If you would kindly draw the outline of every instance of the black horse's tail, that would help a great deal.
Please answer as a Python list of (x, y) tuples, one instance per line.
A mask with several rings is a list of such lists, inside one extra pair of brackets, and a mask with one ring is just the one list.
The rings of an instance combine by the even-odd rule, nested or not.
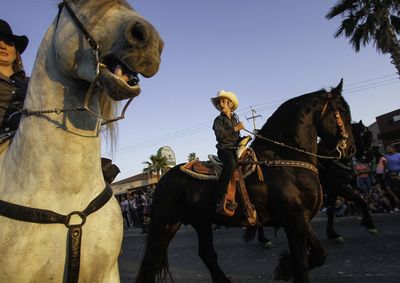
[(173, 281), (169, 268), (167, 249), (160, 248), (161, 244), (159, 237), (157, 240), (158, 231), (157, 226), (150, 221), (146, 242), (145, 251), (135, 283), (139, 283), (156, 282), (162, 283), (167, 282), (169, 277), (170, 282), (174, 282)]
[(162, 177), (158, 183), (153, 195), (153, 199), (150, 212), (150, 219), (146, 241), (145, 252), (140, 268), (136, 283), (163, 282), (169, 281), (173, 282), (171, 274), (169, 270), (168, 257), (168, 247), (170, 242), (182, 223), (183, 207), (181, 198), (176, 196), (181, 196), (180, 192), (176, 190), (178, 186), (175, 182), (174, 176), (179, 172), (177, 168), (172, 168)]

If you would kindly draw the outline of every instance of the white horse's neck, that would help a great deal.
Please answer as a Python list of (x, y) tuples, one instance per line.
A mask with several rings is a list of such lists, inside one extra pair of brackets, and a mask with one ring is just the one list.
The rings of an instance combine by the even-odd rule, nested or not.
[[(71, 192), (80, 192), (79, 200), (82, 201), (82, 193), (87, 192), (88, 201), (105, 188), (102, 176), (100, 157), (101, 150), (97, 119), (86, 112), (67, 112), (58, 114), (54, 113), (23, 116), (17, 133), (8, 151), (5, 155), (1, 169), (0, 176), (6, 180), (13, 180), (11, 184), (1, 184), (0, 192), (11, 190), (15, 192), (15, 196), (10, 196), (9, 201), (15, 200), (19, 203), (25, 204), (33, 199), (31, 194), (35, 194), (35, 200), (40, 203), (47, 199), (54, 200), (60, 200), (65, 197), (71, 198)], [(34, 110), (64, 109), (83, 106), (83, 100), (87, 90), (87, 84), (83, 90), (82, 86), (70, 84), (73, 79), (63, 77), (56, 67), (54, 55), (48, 50), (52, 48), (52, 28), (50, 28), (40, 46), (31, 78), (24, 107)], [(49, 205), (48, 210), (53, 206), (50, 201), (46, 201)], [(46, 72), (51, 69), (51, 73)]]

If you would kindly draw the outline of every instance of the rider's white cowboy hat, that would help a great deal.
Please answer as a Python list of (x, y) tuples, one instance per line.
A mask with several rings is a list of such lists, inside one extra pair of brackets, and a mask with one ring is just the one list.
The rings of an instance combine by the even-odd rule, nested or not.
[(223, 90), (219, 90), (216, 97), (211, 98), (211, 101), (214, 106), (219, 110), (217, 106), (217, 104), (218, 100), (222, 98), (226, 98), (230, 100), (233, 104), (233, 108), (232, 111), (235, 111), (237, 108), (239, 104), (238, 98), (236, 96), (233, 92), (231, 92)]

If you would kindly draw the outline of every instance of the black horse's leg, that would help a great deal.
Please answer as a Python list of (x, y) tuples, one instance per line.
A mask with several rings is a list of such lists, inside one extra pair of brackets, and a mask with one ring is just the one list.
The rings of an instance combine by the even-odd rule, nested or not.
[(306, 245), (307, 243), (307, 224), (304, 217), (304, 213), (301, 209), (295, 210), (298, 211), (297, 216), (292, 216), (289, 222), (284, 226), (289, 246), (290, 254), (286, 252), (282, 252), (278, 265), (275, 270), (274, 275), (274, 280), (289, 280), (292, 276), (293, 282), (300, 283), (304, 283), (309, 282), (308, 271), (308, 261)]
[(338, 192), (340, 196), (342, 196), (346, 199), (354, 202), (361, 208), (362, 212), (362, 218), (361, 225), (365, 226), (368, 232), (372, 234), (377, 234), (377, 229), (372, 220), (371, 214), (367, 204), (366, 203), (361, 197), (359, 194), (354, 192), (351, 188), (351, 187), (346, 186), (339, 192)]
[(148, 231), (146, 247), (144, 256), (140, 266), (139, 272), (136, 279), (135, 283), (156, 283), (156, 278), (162, 278), (159, 280), (157, 279), (157, 283), (158, 281), (164, 282), (167, 276), (171, 277), (168, 268), (168, 261), (167, 252), (168, 246), (170, 242), (179, 228), (181, 224), (178, 223), (174, 224), (150, 224)]
[(214, 248), (213, 241), (212, 224), (209, 222), (204, 222), (198, 223), (192, 223), (192, 225), (196, 231), (198, 236), (199, 249), (199, 255), (210, 272), (212, 280), (212, 282), (217, 283), (229, 283), (231, 282), (226, 276), (219, 266), (217, 260), (217, 254)]
[(342, 236), (336, 232), (334, 228), (335, 212), (335, 206), (337, 198), (337, 196), (338, 195), (329, 193), (328, 195), (327, 193), (327, 225), (326, 234), (328, 239), (337, 241), (338, 242), (343, 242), (344, 240)]
[(307, 226), (307, 242), (309, 254), (308, 256), (308, 260), (309, 270), (313, 269), (315, 267), (324, 265), (326, 260), (327, 255), (326, 251), (321, 244), (319, 240), (316, 236), (312, 228), (310, 223), (308, 223)]
[(264, 232), (264, 228), (261, 224), (258, 228), (258, 240), (261, 245), (266, 248), (270, 248), (274, 246), (272, 242), (267, 238), (266, 237)]

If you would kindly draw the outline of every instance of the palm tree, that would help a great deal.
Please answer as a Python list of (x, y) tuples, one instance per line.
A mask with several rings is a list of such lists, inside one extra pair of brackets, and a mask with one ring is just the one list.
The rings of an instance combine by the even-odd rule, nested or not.
[(188, 155), (188, 160), (189, 162), (195, 160), (199, 160), (199, 159), (196, 154), (197, 153), (193, 152)]
[(392, 62), (395, 66), (400, 76), (400, 43), (398, 37), (400, 33), (400, 4), (399, 0), (339, 0), (336, 6), (332, 7), (326, 17), (327, 19), (331, 19), (341, 14), (344, 19), (335, 34), (335, 38), (343, 34), (347, 37), (350, 37), (350, 42), (357, 53), (360, 49), (361, 44), (365, 47), (371, 40), (378, 52), (382, 52), (383, 54), (390, 53)]
[(161, 175), (165, 173), (169, 167), (168, 166), (166, 157), (159, 154), (154, 154), (156, 155), (152, 155), (149, 157), (150, 161), (148, 161), (142, 162), (148, 166), (143, 169), (143, 173), (150, 174), (156, 173), (157, 175), (157, 180), (159, 180)]

